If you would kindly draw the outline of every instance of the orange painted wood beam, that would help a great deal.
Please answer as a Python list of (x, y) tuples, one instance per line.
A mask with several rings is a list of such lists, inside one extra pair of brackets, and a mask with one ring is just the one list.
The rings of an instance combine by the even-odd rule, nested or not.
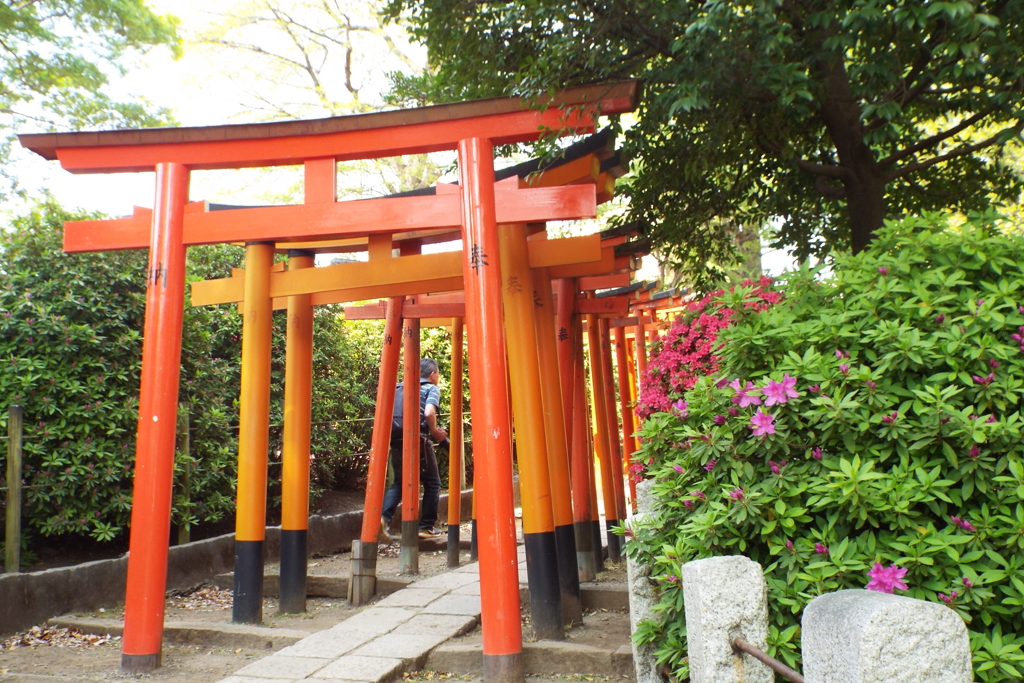
[(615, 274), (584, 277), (580, 278), (578, 282), (578, 290), (585, 291), (604, 289), (609, 289), (629, 286), (631, 283), (631, 273), (615, 273)]
[(593, 298), (578, 298), (576, 304), (576, 309), (579, 314), (623, 314), (629, 312), (629, 296), (609, 296), (611, 297)]
[[(355, 301), (386, 296), (400, 296), (395, 289), (380, 293), (380, 287), (388, 285), (406, 285), (404, 294), (413, 294), (462, 289), (462, 250), (328, 266), (324, 267), (272, 273), (270, 294), (275, 298), (301, 294), (314, 294), (313, 305), (328, 303), (315, 294), (349, 289), (348, 298), (338, 299), (330, 303)], [(606, 255), (598, 234), (578, 237), (530, 242), (528, 247), (531, 267), (598, 262)], [(238, 276), (192, 283), (192, 304), (197, 306), (240, 302), (243, 297), (242, 279)], [(356, 292), (364, 296), (355, 296), (350, 292)]]
[(556, 167), (520, 178), (518, 182), (520, 188), (534, 188), (558, 186), (584, 182), (597, 183), (601, 175), (600, 168), (601, 162), (596, 154), (589, 154)]
[(178, 163), (199, 170), (298, 165), (310, 159), (331, 158), (340, 161), (427, 153), (455, 149), (459, 140), (469, 136), (489, 137), (497, 144), (509, 144), (537, 140), (540, 128), (584, 134), (594, 133), (596, 117), (592, 111), (564, 112), (554, 107), (542, 112), (527, 110), (461, 120), (452, 120), (379, 128), (282, 137), (194, 141), (131, 145), (57, 148), (56, 155), (63, 168), (72, 173), (150, 172), (158, 162)]
[(639, 84), (635, 81), (589, 85), (568, 89), (543, 99), (547, 109), (533, 108), (531, 102), (516, 98), (501, 98), (323, 119), (189, 128), (175, 128), (36, 134), (18, 136), (22, 145), (48, 159), (59, 159), (65, 169), (77, 173), (149, 172), (159, 162), (181, 163), (192, 169), (233, 168), (301, 164), (308, 160), (374, 158), (455, 149), (460, 140), (475, 136), (499, 144), (536, 140), (548, 130), (567, 135), (592, 132), (598, 115), (616, 114), (634, 110), (639, 96)]
[[(401, 232), (441, 228), (458, 230), (461, 223), (461, 192), (434, 195), (385, 198), (329, 203), (266, 207), (186, 213), (183, 238), (186, 245), (260, 241), (282, 242)], [(596, 193), (592, 184), (560, 187), (521, 189), (510, 187), (495, 192), (497, 216), (502, 223), (535, 222), (592, 217), (596, 216)], [(132, 217), (114, 219), (66, 222), (64, 228), (64, 250), (69, 253), (148, 248), (151, 219), (151, 210), (137, 210)]]
[[(450, 303), (446, 304), (408, 304), (404, 305), (402, 314), (404, 318), (428, 319), (433, 318), (447, 318), (446, 325), (451, 323), (450, 318), (459, 317), (464, 317), (465, 311), (465, 304)], [(384, 313), (378, 304), (361, 306), (348, 306), (343, 310), (346, 320), (359, 320), (384, 319)]]

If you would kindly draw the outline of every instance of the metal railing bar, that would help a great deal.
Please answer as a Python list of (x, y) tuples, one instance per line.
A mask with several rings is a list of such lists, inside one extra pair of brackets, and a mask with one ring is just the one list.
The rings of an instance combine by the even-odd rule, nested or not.
[(794, 683), (805, 683), (804, 677), (799, 673), (784, 664), (778, 660), (770, 656), (751, 644), (737, 637), (733, 642), (733, 646), (734, 650), (748, 654), (766, 665), (774, 671)]

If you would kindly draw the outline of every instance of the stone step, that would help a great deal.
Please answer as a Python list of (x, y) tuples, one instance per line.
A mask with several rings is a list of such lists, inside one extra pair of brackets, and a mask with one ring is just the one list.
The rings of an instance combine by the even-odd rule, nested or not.
[[(309, 575), (307, 579), (307, 597), (325, 597), (346, 599), (349, 580), (348, 576), (331, 576)], [(376, 593), (380, 595), (388, 595), (404, 588), (413, 581), (415, 577), (378, 577), (376, 584)], [(264, 577), (263, 597), (277, 597), (279, 593), (279, 573), (266, 573)], [(214, 585), (223, 590), (231, 590), (233, 586), (233, 573), (225, 573), (215, 576), (213, 581)]]
[[(581, 584), (581, 599), (583, 609), (615, 611), (629, 610), (629, 601), (628, 588), (623, 584)], [(520, 600), (523, 605), (528, 605), (530, 598), (529, 588), (525, 585), (521, 585), (520, 594)]]
[[(223, 647), (276, 650), (296, 643), (310, 636), (309, 632), (292, 629), (278, 628), (240, 624), (178, 621), (167, 621), (164, 626), (164, 639), (170, 642)], [(121, 636), (123, 632), (123, 621), (115, 619), (101, 619), (64, 616), (48, 620), (47, 625), (64, 628), (74, 628), (86, 634)]]
[[(630, 677), (634, 675), (631, 645), (625, 644), (612, 651), (592, 646), (568, 642), (538, 641), (523, 643), (524, 670), (527, 675), (556, 675), (589, 674), (604, 676)], [(427, 658), (426, 668), (462, 675), (481, 675), (483, 658), (482, 647), (479, 643), (448, 643), (435, 648)]]

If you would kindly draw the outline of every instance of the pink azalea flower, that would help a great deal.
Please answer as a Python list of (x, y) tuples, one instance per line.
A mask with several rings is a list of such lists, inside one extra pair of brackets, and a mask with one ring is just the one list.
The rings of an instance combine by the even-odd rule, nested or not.
[(943, 593), (939, 593), (938, 596), (942, 601), (948, 605), (953, 603), (958, 597), (958, 592), (954, 590), (955, 591), (951, 591), (950, 595), (948, 596)]
[(884, 266), (880, 266), (879, 268), (878, 266), (878, 272), (883, 275), (884, 275), (888, 274), (888, 268)]
[(822, 554), (826, 555), (829, 554), (829, 549), (824, 545), (820, 543), (816, 543), (814, 552), (817, 554)]
[(817, 460), (822, 461), (823, 455), (822, 451), (820, 447), (815, 447), (812, 452), (812, 457)]
[(769, 460), (770, 468), (773, 474), (779, 475), (781, 471), (781, 468), (786, 465), (786, 461), (782, 461), (778, 463), (774, 462), (776, 461)]
[(994, 423), (998, 421), (996, 417), (994, 415), (990, 415), (986, 420), (986, 423)]
[(773, 415), (765, 413), (760, 408), (751, 419), (751, 428), (754, 436), (764, 436), (774, 434), (776, 430), (773, 423), (774, 419)]
[(682, 418), (688, 417), (688, 403), (681, 398), (672, 405), (672, 410)]
[(966, 589), (968, 589), (973, 588), (973, 584), (969, 578), (965, 576), (962, 580)]
[(874, 591), (892, 594), (895, 589), (908, 590), (907, 586), (902, 580), (908, 570), (904, 568), (899, 567), (894, 564), (888, 567), (884, 567), (881, 563), (876, 562), (871, 570), (868, 571), (868, 575), (871, 579), (865, 589)]
[(991, 359), (987, 362), (989, 362), (990, 367), (994, 369), (998, 368), (1000, 364), (999, 363), (996, 359)]
[(842, 351), (837, 349), (835, 352), (836, 358), (840, 359), (844, 358), (844, 355)]
[(691, 500), (684, 500), (683, 503), (686, 508), (689, 509), (693, 507), (693, 501)]
[(945, 319), (945, 315), (940, 313), (940, 314), (936, 316), (934, 320), (937, 324), (941, 324)]
[(892, 424), (899, 416), (898, 411), (893, 411), (891, 414), (887, 415), (882, 418), (882, 422), (886, 424)]
[(739, 415), (739, 411), (738, 410), (733, 408), (729, 408), (727, 411), (729, 415), (735, 417)]
[(702, 490), (695, 490), (688, 494), (698, 498), (706, 501), (706, 496)]
[(969, 457), (974, 458), (978, 457), (980, 454), (980, 449), (976, 444), (969, 450)]
[(676, 472), (681, 474), (685, 471), (683, 467), (677, 464), (673, 466), (673, 468)]
[(745, 499), (745, 493), (743, 488), (734, 488), (728, 495), (735, 500), (739, 501)]
[(717, 460), (711, 458), (703, 467), (707, 472), (713, 471), (717, 463)]
[(714, 424), (719, 425), (724, 425), (727, 420), (726, 416), (723, 414), (717, 414), (713, 419)]
[(715, 386), (718, 388), (722, 388), (728, 384), (729, 382), (727, 378), (723, 377), (715, 382)]
[(801, 395), (795, 390), (796, 378), (790, 376), (786, 373), (781, 383), (769, 380), (768, 384), (762, 391), (766, 398), (764, 405), (769, 406), (776, 403), (783, 404), (787, 402), (790, 398), (797, 398)]
[(761, 392), (753, 383), (748, 381), (744, 387), (739, 379), (731, 382), (729, 386), (733, 388), (737, 393), (732, 399), (732, 402), (738, 404), (742, 409), (751, 405), (761, 405), (761, 399), (753, 394)]
[(839, 367), (840, 371), (844, 374), (848, 374), (850, 365), (843, 363), (839, 365)]
[(794, 546), (791, 540), (787, 539), (785, 543), (786, 548), (791, 551), (795, 550), (794, 549)]
[(968, 521), (964, 519), (959, 516), (951, 516), (950, 521), (955, 525), (966, 531), (973, 533), (976, 531), (976, 528)]
[(809, 389), (812, 393), (818, 393), (822, 390), (821, 389), (820, 385), (817, 384), (810, 386)]

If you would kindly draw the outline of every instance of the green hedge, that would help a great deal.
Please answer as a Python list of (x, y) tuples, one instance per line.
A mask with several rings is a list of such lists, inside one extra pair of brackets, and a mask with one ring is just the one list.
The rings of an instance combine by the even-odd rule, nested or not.
[[(146, 251), (69, 255), (61, 251), (62, 222), (96, 216), (69, 213), (50, 201), (12, 222), (0, 236), (0, 429), (6, 429), (7, 405), (21, 403), (26, 415), (24, 526), (27, 534), (89, 536), (100, 541), (113, 539), (127, 529), (131, 501), (147, 262)], [(191, 403), (191, 454), (176, 457), (173, 524), (215, 522), (233, 513), (236, 468), (241, 319), (234, 304), (197, 308), (185, 304), (180, 399)], [(343, 324), (336, 307), (319, 307), (314, 318), (313, 493), (332, 485), (358, 485), (365, 470), (369, 427), (375, 401), (381, 327), (373, 323)], [(229, 245), (188, 249), (188, 281), (227, 276), (232, 266), (243, 266), (243, 250)], [(272, 361), (272, 425), (281, 424), (286, 314), (276, 311)], [(275, 480), (280, 478), (280, 427), (272, 427), (270, 449), (271, 507), (278, 502)], [(0, 468), (5, 468), (6, 449), (1, 451)], [(185, 468), (189, 475), (189, 491), (184, 486)]]
[(744, 307), (750, 288), (723, 294), (718, 305), (735, 310), (734, 325), (720, 333), (720, 374), (698, 381), (672, 412), (653, 414), (643, 426), (643, 446), (636, 458), (647, 466), (661, 510), (653, 520), (632, 530), (629, 552), (652, 563), (661, 586), (660, 623), (643, 623), (635, 637), (657, 645), (659, 658), (681, 678), (688, 675), (679, 566), (692, 559), (741, 553), (763, 564), (769, 589), (770, 653), (799, 666), (799, 621), (803, 607), (816, 595), (845, 588), (865, 588), (874, 563), (906, 569), (904, 595), (947, 605), (967, 621), (979, 680), (1018, 680), (1024, 672), (1024, 449), (1020, 403), (1024, 388), (1024, 238), (1002, 230), (994, 215), (974, 216), (959, 226), (946, 216), (932, 215), (886, 225), (869, 249), (855, 257), (839, 257), (830, 273), (801, 269), (782, 278), (783, 301), (763, 312)]

